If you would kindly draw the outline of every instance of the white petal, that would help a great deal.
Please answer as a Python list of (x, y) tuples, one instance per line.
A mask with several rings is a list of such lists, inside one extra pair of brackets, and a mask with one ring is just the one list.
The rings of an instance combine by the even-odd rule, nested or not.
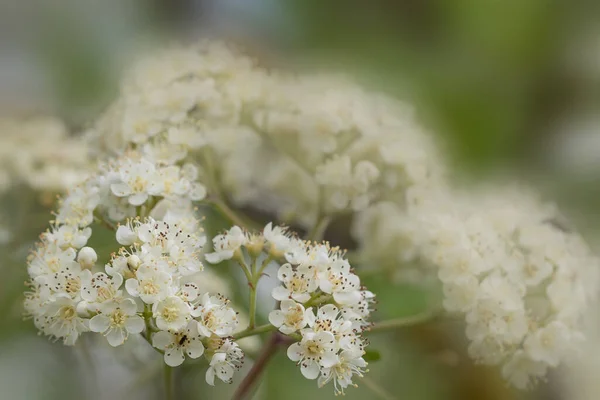
[(287, 355), (290, 360), (296, 362), (300, 360), (304, 351), (302, 347), (299, 343), (293, 343), (287, 350)]
[(315, 363), (314, 362), (310, 362), (309, 364), (302, 363), (301, 366), (301, 372), (304, 377), (308, 379), (316, 379), (318, 376), (320, 372), (319, 366)]
[(201, 341), (200, 341), (198, 337), (196, 340), (192, 340), (187, 346), (186, 351), (187, 355), (191, 358), (197, 358), (201, 356), (204, 352), (204, 347)]
[(120, 197), (128, 196), (131, 192), (129, 186), (124, 183), (115, 183), (110, 186), (112, 192), (115, 196)]
[(205, 379), (206, 377), (206, 381), (209, 385), (214, 386), (214, 382), (215, 374), (214, 368), (211, 367), (207, 369)]
[(125, 282), (125, 287), (127, 291), (131, 296), (135, 296), (135, 297), (139, 296), (138, 287), (139, 289), (139, 283), (137, 279), (131, 278)]
[(269, 321), (273, 326), (278, 327), (282, 326), (285, 320), (285, 317), (282, 311), (278, 310), (273, 310), (275, 311), (270, 312), (268, 317)]
[(233, 367), (227, 364), (221, 364), (217, 369), (216, 371), (217, 375), (221, 380), (225, 382), (229, 382), (232, 378), (234, 373), (234, 371)]
[(123, 311), (124, 311), (126, 315), (133, 315), (135, 314), (137, 310), (137, 306), (134, 300), (129, 298), (125, 298), (121, 303), (120, 306)]
[(141, 333), (144, 329), (145, 325), (144, 320), (139, 316), (135, 315), (128, 318), (125, 324), (126, 329), (129, 333), (134, 334)]
[(100, 314), (95, 316), (90, 320), (90, 329), (92, 332), (96, 332), (101, 333), (106, 331), (109, 327), (110, 323), (110, 319), (104, 315)]
[(292, 267), (288, 262), (280, 267), (278, 271), (277, 276), (280, 281), (284, 281), (288, 280), (293, 276), (293, 272)]
[(330, 368), (337, 364), (339, 361), (339, 357), (332, 352), (326, 352), (322, 357), (320, 361), (320, 365), (326, 368)]
[(174, 342), (174, 337), (171, 333), (164, 331), (159, 331), (152, 336), (152, 345), (156, 348), (160, 349), (164, 349), (168, 346)]
[(298, 302), (301, 303), (305, 303), (310, 300), (310, 295), (307, 293), (294, 293), (296, 294), (292, 294), (292, 298)]
[(282, 300), (281, 303), (280, 307), (282, 311), (287, 311), (293, 308), (294, 309), (295, 309), (297, 304), (295, 301), (287, 299), (288, 300)]
[(179, 348), (174, 348), (166, 351), (164, 355), (164, 359), (166, 364), (172, 367), (176, 367), (182, 364), (185, 358), (183, 354), (183, 351)]
[(214, 252), (212, 253), (205, 254), (205, 260), (212, 264), (215, 264), (219, 263), (224, 259), (222, 258), (221, 257), (221, 253)]
[(114, 347), (118, 346), (124, 343), (125, 339), (125, 335), (122, 329), (112, 329), (108, 334), (106, 337), (110, 345)]
[(339, 304), (347, 305), (351, 305), (356, 304), (361, 301), (362, 298), (360, 293), (357, 289), (356, 291), (346, 292), (338, 292), (333, 294), (334, 300)]
[(283, 301), (281, 300), (289, 299), (290, 293), (290, 291), (283, 286), (277, 286), (279, 287), (275, 287), (272, 291), (272, 297), (276, 300), (278, 300)]
[(146, 193), (135, 193), (137, 194), (130, 195), (128, 199), (129, 204), (136, 206), (140, 206), (146, 202), (148, 198), (148, 194)]

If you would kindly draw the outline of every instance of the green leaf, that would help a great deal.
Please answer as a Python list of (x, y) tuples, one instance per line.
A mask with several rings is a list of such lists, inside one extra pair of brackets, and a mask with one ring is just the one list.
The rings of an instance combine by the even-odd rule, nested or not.
[(364, 360), (370, 363), (375, 362), (381, 360), (381, 352), (375, 349), (367, 349), (363, 357)]

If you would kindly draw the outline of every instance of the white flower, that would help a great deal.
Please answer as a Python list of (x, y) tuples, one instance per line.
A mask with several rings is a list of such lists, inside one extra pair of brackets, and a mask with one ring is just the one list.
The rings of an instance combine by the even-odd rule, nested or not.
[(541, 362), (532, 360), (523, 350), (517, 350), (507, 363), (502, 368), (502, 374), (505, 379), (518, 389), (528, 389), (537, 380), (541, 379), (546, 373), (547, 369), (547, 365)]
[(277, 258), (283, 256), (285, 252), (287, 252), (291, 244), (290, 236), (288, 232), (286, 227), (278, 226), (273, 227), (273, 225), (270, 221), (265, 227), (263, 231), (263, 235), (265, 239), (269, 244), (269, 251), (273, 256)]
[(82, 287), (81, 288), (81, 297), (87, 304), (87, 306), (90, 310), (95, 311), (100, 303), (120, 298), (122, 294), (120, 288), (123, 282), (123, 276), (117, 273), (110, 276), (102, 272), (100, 272), (93, 274), (88, 270), (84, 270), (81, 274)]
[(352, 380), (353, 376), (363, 377), (366, 371), (367, 363), (362, 357), (362, 351), (343, 350), (337, 357), (335, 364), (321, 369), (321, 375), (319, 376), (318, 383), (319, 387), (322, 387), (332, 380), (334, 383), (334, 391), (335, 395), (344, 394), (344, 390), (349, 386), (354, 386)]
[(331, 367), (337, 363), (338, 359), (336, 354), (337, 346), (337, 342), (334, 336), (331, 332), (323, 331), (318, 332), (306, 331), (302, 331), (302, 340), (298, 343), (294, 343), (288, 348), (287, 353), (290, 360), (297, 362), (301, 367), (302, 374), (308, 379), (316, 379), (319, 375), (321, 367)]
[(56, 217), (56, 222), (60, 224), (77, 225), (81, 227), (85, 227), (89, 225), (93, 222), (93, 213), (99, 203), (100, 199), (97, 187), (90, 182), (78, 186), (67, 194), (60, 202), (59, 208)]
[(200, 259), (200, 253), (205, 243), (205, 237), (186, 234), (184, 231), (181, 231), (173, 237), (169, 251), (169, 256), (171, 263), (171, 269), (175, 269), (175, 272), (179, 275), (185, 276), (193, 274), (203, 270), (203, 265)]
[(90, 320), (90, 330), (94, 332), (102, 333), (107, 339), (110, 345), (115, 347), (123, 344), (130, 334), (134, 334), (141, 333), (144, 329), (144, 321), (137, 313), (137, 306), (132, 299), (124, 299), (120, 301), (112, 300), (100, 303), (98, 306), (99, 313)]
[(132, 159), (123, 159), (118, 165), (117, 169), (119, 176), (120, 182), (114, 183), (110, 186), (112, 193), (118, 197), (127, 197), (130, 204), (134, 206), (138, 206), (144, 204), (148, 198), (152, 183), (156, 181), (157, 177), (156, 169), (153, 163), (147, 160), (143, 159), (136, 161)]
[(213, 264), (219, 263), (225, 260), (231, 259), (234, 255), (246, 242), (247, 238), (241, 228), (237, 226), (233, 226), (230, 230), (223, 234), (218, 235), (213, 238), (214, 252), (206, 254), (205, 257), (207, 261)]
[(158, 268), (146, 265), (142, 265), (135, 271), (135, 278), (126, 279), (125, 286), (128, 293), (132, 296), (141, 298), (146, 304), (154, 304), (159, 301), (163, 300), (169, 295), (169, 291), (172, 284), (172, 278), (168, 273)]
[(361, 296), (361, 300), (355, 304), (344, 306), (339, 310), (344, 320), (352, 322), (352, 329), (359, 331), (371, 325), (368, 319), (372, 311), (372, 306), (375, 302), (375, 295), (371, 292), (367, 290), (360, 291)]
[(60, 225), (57, 227), (53, 228), (52, 232), (48, 232), (44, 235), (46, 240), (49, 242), (54, 242), (62, 249), (66, 249), (70, 247), (78, 249), (85, 246), (92, 233), (91, 227), (81, 229), (76, 225)]
[(224, 382), (231, 384), (234, 372), (239, 369), (243, 363), (244, 354), (237, 344), (229, 339), (223, 339), (219, 347), (213, 355), (211, 359), (209, 367), (206, 372), (206, 380), (209, 385), (214, 386), (214, 382), (215, 376)]
[(152, 309), (156, 322), (157, 327), (161, 330), (179, 331), (185, 327), (191, 318), (191, 306), (178, 296), (171, 296), (154, 304)]
[(464, 276), (458, 277), (451, 282), (445, 283), (443, 286), (444, 297), (443, 304), (445, 309), (452, 312), (457, 311), (465, 312), (469, 310), (474, 306), (479, 294), (479, 280), (473, 276), (466, 275)]
[(273, 288), (272, 295), (275, 300), (282, 301), (288, 299), (292, 299), (300, 303), (305, 303), (310, 299), (311, 295), (317, 288), (317, 283), (312, 272), (311, 267), (305, 267), (301, 266), (294, 270), (290, 263), (286, 263), (280, 267), (277, 274), (278, 278), (284, 285)]
[(269, 313), (268, 319), (271, 324), (279, 329), (283, 334), (291, 334), (305, 327), (308, 323), (308, 319), (306, 315), (307, 310), (300, 304), (292, 300), (286, 300), (281, 300), (280, 310), (275, 310)]
[(210, 337), (214, 334), (220, 337), (225, 337), (231, 335), (237, 327), (238, 323), (237, 313), (229, 306), (229, 300), (220, 295), (212, 295), (205, 293), (202, 297), (199, 305), (192, 310), (192, 315), (199, 318), (198, 325), (199, 332), (205, 336)]
[(87, 246), (82, 248), (79, 252), (77, 257), (77, 261), (83, 269), (91, 269), (95, 264), (97, 260), (97, 255), (96, 251), (92, 248)]
[(159, 331), (152, 336), (152, 345), (157, 348), (164, 351), (164, 360), (166, 364), (172, 367), (176, 367), (182, 364), (185, 358), (184, 353), (191, 358), (199, 358), (204, 352), (204, 346), (202, 342), (202, 337), (198, 332), (196, 323), (192, 320), (182, 332), (173, 333), (165, 331)]
[(80, 265), (75, 261), (76, 253), (75, 249), (71, 248), (63, 250), (54, 244), (41, 243), (38, 247), (32, 254), (28, 266), (29, 275), (33, 278), (41, 275), (52, 274), (62, 271), (69, 271), (78, 273), (81, 269)]
[(72, 300), (68, 295), (57, 295), (54, 299), (50, 301), (44, 309), (43, 319), (42, 324), (44, 333), (63, 339), (64, 345), (74, 345), (80, 334), (89, 331), (89, 320), (79, 316), (77, 309), (77, 303)]
[(170, 197), (180, 197), (186, 195), (189, 191), (191, 187), (190, 181), (182, 177), (180, 167), (175, 165), (169, 165), (171, 166), (164, 167), (158, 170), (155, 178), (151, 184), (150, 191), (153, 195), (156, 195), (169, 198)]
[(54, 274), (42, 275), (34, 279), (35, 282), (40, 284), (40, 293), (47, 298), (51, 298), (57, 295), (67, 295), (73, 299), (78, 301), (80, 298), (80, 291), (82, 286), (80, 270), (74, 270), (68, 269), (66, 270), (62, 270)]
[(537, 330), (529, 335), (525, 341), (524, 346), (525, 351), (532, 360), (545, 363), (550, 366), (557, 366), (563, 357), (569, 349), (571, 339), (569, 329), (566, 325), (558, 321), (554, 321), (547, 325)]
[(350, 271), (350, 264), (345, 259), (338, 259), (333, 261), (330, 267), (326, 270), (318, 273), (319, 282), (319, 286), (322, 291), (326, 293), (333, 294), (334, 299), (338, 304), (349, 305), (358, 303), (361, 299), (360, 288), (360, 281), (359, 277)]

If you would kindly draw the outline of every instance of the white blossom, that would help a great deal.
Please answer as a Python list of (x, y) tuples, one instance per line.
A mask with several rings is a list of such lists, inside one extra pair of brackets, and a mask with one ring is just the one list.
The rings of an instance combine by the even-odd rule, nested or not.
[(306, 314), (307, 310), (302, 305), (291, 300), (281, 300), (280, 310), (275, 310), (269, 313), (269, 322), (280, 330), (283, 334), (291, 334), (305, 327), (308, 323), (308, 319)]
[(103, 302), (98, 305), (98, 309), (99, 313), (90, 320), (89, 325), (91, 331), (101, 333), (105, 336), (111, 346), (118, 346), (124, 343), (130, 334), (134, 334), (141, 333), (144, 329), (144, 321), (137, 313), (137, 306), (132, 299), (124, 299), (120, 301), (111, 300)]
[(204, 346), (202, 342), (202, 336), (198, 333), (196, 322), (190, 322), (185, 329), (174, 333), (166, 331), (159, 331), (152, 335), (152, 345), (157, 348), (164, 351), (164, 360), (166, 364), (172, 367), (176, 367), (180, 365), (184, 362), (186, 353), (191, 358), (195, 359), (201, 356), (204, 352)]

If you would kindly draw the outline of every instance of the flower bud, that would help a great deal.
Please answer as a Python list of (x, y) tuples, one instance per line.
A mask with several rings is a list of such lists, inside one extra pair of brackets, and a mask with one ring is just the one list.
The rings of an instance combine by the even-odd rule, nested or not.
[(129, 255), (131, 256), (127, 257), (127, 263), (128, 267), (132, 270), (137, 270), (137, 268), (141, 265), (141, 261), (139, 257), (136, 255)]
[(94, 249), (86, 246), (82, 248), (79, 252), (77, 259), (78, 263), (80, 264), (82, 268), (87, 269), (91, 269), (95, 264), (97, 260), (97, 255)]

